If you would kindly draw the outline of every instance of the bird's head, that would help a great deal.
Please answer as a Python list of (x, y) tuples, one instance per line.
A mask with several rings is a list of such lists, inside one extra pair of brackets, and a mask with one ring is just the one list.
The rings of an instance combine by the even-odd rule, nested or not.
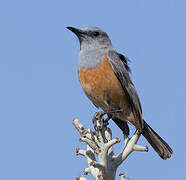
[(67, 29), (68, 29), (74, 33), (78, 38), (80, 42), (80, 46), (81, 50), (90, 50), (94, 49), (107, 48), (112, 46), (111, 41), (107, 34), (104, 31), (97, 27), (88, 27), (81, 29), (76, 28), (72, 27), (67, 27)]

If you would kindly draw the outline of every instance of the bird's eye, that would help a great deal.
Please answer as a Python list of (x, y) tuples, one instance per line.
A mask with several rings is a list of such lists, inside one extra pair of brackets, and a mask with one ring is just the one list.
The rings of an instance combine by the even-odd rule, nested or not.
[(99, 32), (98, 31), (94, 31), (96, 32), (93, 32), (93, 36), (95, 37), (99, 36)]

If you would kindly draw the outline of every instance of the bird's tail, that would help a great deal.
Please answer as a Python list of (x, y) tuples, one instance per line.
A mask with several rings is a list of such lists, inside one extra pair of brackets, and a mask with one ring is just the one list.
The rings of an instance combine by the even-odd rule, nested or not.
[(158, 153), (161, 158), (165, 160), (166, 159), (171, 157), (171, 155), (173, 152), (169, 145), (151, 128), (144, 120), (144, 128), (142, 132), (142, 134), (147, 140), (151, 145), (156, 152)]

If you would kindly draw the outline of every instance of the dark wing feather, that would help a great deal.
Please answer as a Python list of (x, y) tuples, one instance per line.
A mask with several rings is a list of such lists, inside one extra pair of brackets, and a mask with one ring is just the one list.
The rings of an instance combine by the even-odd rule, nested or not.
[(122, 55), (117, 53), (117, 52), (112, 50), (108, 52), (108, 58), (113, 70), (120, 82), (122, 86), (124, 91), (128, 97), (131, 105), (135, 120), (136, 120), (136, 124), (138, 124), (136, 128), (140, 131), (142, 131), (143, 127), (142, 110), (141, 106), (140, 101), (135, 88), (130, 78), (129, 73), (130, 69), (127, 63), (127, 59), (124, 58), (126, 57)]
[(128, 63), (129, 59), (123, 55), (119, 53), (117, 53), (120, 59), (123, 63), (126, 69), (130, 74), (131, 72), (131, 70), (129, 66), (128, 67)]

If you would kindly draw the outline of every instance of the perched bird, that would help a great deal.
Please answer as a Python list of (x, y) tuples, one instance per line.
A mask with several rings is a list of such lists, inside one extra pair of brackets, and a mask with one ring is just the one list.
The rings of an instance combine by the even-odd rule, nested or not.
[(111, 41), (109, 37), (104, 31), (99, 28), (95, 27), (89, 27), (81, 29), (76, 28), (72, 27), (66, 27), (71, 31), (77, 36), (80, 42), (80, 50), (78, 64), (78, 73), (80, 82), (83, 89), (85, 93), (95, 106), (100, 108), (106, 112), (119, 110), (118, 112), (112, 114), (112, 118), (115, 122), (125, 134), (129, 135), (129, 128), (127, 123), (129, 123), (135, 127), (147, 140), (162, 159), (170, 158), (173, 152), (169, 145), (148, 125), (142, 117), (142, 110), (140, 102), (138, 95), (129, 75), (130, 69), (128, 63), (128, 59), (123, 55), (117, 52), (113, 47)]

